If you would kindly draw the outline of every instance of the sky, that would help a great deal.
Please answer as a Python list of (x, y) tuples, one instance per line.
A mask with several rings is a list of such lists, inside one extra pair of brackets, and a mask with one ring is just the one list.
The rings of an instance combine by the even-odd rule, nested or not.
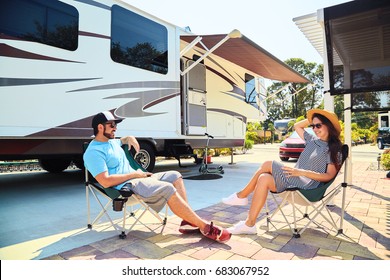
[(284, 61), (290, 58), (301, 58), (307, 62), (323, 63), (322, 58), (306, 38), (293, 21), (293, 19), (304, 15), (315, 13), (319, 9), (343, 3), (349, 2), (349, 0), (242, 0), (238, 1), (228, 0), (198, 0), (194, 1), (178, 0), (122, 0), (136, 7), (175, 25), (182, 27), (189, 26), (192, 32), (196, 34), (226, 34), (234, 29), (238, 29), (244, 35), (281, 60)]

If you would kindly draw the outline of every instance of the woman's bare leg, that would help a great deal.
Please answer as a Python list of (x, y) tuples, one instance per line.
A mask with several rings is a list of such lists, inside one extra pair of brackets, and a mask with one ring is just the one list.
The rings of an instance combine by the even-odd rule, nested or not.
[(274, 191), (276, 191), (276, 188), (274, 179), (272, 175), (267, 173), (264, 173), (259, 176), (257, 181), (256, 184), (252, 201), (246, 222), (245, 224), (250, 227), (254, 226), (256, 222), (256, 220), (259, 214), (265, 203), (268, 193), (269, 190)]
[(261, 174), (266, 173), (272, 174), (272, 161), (265, 161), (260, 167), (254, 174), (246, 186), (241, 191), (237, 192), (237, 197), (242, 198), (248, 197), (255, 189), (259, 179), (259, 177)]

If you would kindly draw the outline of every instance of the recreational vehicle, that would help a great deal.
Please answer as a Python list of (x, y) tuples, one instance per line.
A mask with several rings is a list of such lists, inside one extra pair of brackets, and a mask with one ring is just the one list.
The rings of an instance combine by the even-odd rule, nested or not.
[(297, 120), (294, 118), (287, 118), (286, 116), (286, 118), (279, 120), (275, 120), (274, 122), (274, 126), (277, 131), (278, 132), (282, 134), (282, 136), (286, 135), (286, 134), (291, 127), (288, 126), (290, 122)]
[(236, 30), (227, 34), (209, 35), (196, 35), (136, 8), (123, 1), (105, 0), (4, 0), (0, 12), (0, 160), (38, 159), (43, 168), (52, 172), (62, 172), (72, 161), (78, 166), (82, 166), (83, 143), (92, 139), (91, 121), (94, 115), (107, 109), (124, 120), (118, 128), (117, 136), (135, 135), (141, 144), (140, 156), (143, 165), (149, 170), (153, 169), (156, 156), (172, 156), (178, 159), (183, 156), (193, 155), (193, 149), (204, 147), (206, 143), (205, 133), (215, 136), (210, 142), (210, 147), (234, 147), (243, 146), (247, 119), (259, 119), (261, 106), (256, 89), (258, 80), (265, 79), (293, 82), (309, 82), (306, 78), (300, 75), (278, 59)]

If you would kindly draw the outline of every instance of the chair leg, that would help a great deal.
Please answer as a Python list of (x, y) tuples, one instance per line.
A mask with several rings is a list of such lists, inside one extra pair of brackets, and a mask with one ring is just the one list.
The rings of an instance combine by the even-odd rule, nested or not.
[(89, 194), (88, 197), (88, 204), (87, 202), (88, 208), (88, 223), (87, 227), (92, 230), (92, 226), (104, 215), (107, 217), (111, 224), (115, 229), (115, 230), (119, 230), (118, 229), (115, 225), (110, 216), (108, 215), (107, 210), (110, 204), (111, 204), (111, 200), (108, 201), (106, 205), (103, 205), (102, 203), (93, 189), (89, 186), (87, 186), (88, 190), (86, 191), (89, 192), (90, 191), (99, 205), (100, 205), (102, 210), (100, 212), (91, 224), (90, 221), (90, 211)]
[(293, 236), (298, 238), (300, 236), (297, 236), (297, 224), (296, 213), (295, 196), (294, 191), (292, 194), (291, 192), (292, 201), (293, 213), (294, 225), (294, 229)]

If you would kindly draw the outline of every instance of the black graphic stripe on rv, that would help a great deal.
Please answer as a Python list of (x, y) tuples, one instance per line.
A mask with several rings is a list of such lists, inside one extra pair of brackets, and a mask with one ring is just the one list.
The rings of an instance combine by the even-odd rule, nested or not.
[(103, 85), (90, 87), (73, 90), (67, 92), (79, 92), (83, 91), (102, 90), (116, 89), (137, 88), (164, 88), (169, 89), (169, 88), (177, 90), (180, 88), (180, 83), (176, 81), (145, 81), (143, 82), (125, 82), (110, 84)]
[(94, 78), (74, 79), (35, 79), (15, 78), (6, 78), (0, 77), (0, 87), (7, 86), (17, 86), (36, 85), (40, 85), (58, 83), (65, 83), (83, 81), (99, 79), (101, 78)]
[(105, 98), (105, 99), (109, 99), (128, 98), (133, 100), (121, 106), (116, 110), (116, 114), (124, 118), (139, 117), (151, 116), (155, 115), (164, 114), (168, 112), (156, 112), (152, 113), (143, 111), (165, 101), (176, 97), (181, 94), (175, 89), (160, 89), (158, 90), (152, 90), (139, 92), (135, 92), (123, 94), (118, 95)]
[(236, 112), (231, 111), (222, 109), (212, 108), (208, 108), (207, 111), (210, 111), (217, 112), (232, 116), (243, 121), (245, 124), (247, 121), (247, 117), (243, 115)]

